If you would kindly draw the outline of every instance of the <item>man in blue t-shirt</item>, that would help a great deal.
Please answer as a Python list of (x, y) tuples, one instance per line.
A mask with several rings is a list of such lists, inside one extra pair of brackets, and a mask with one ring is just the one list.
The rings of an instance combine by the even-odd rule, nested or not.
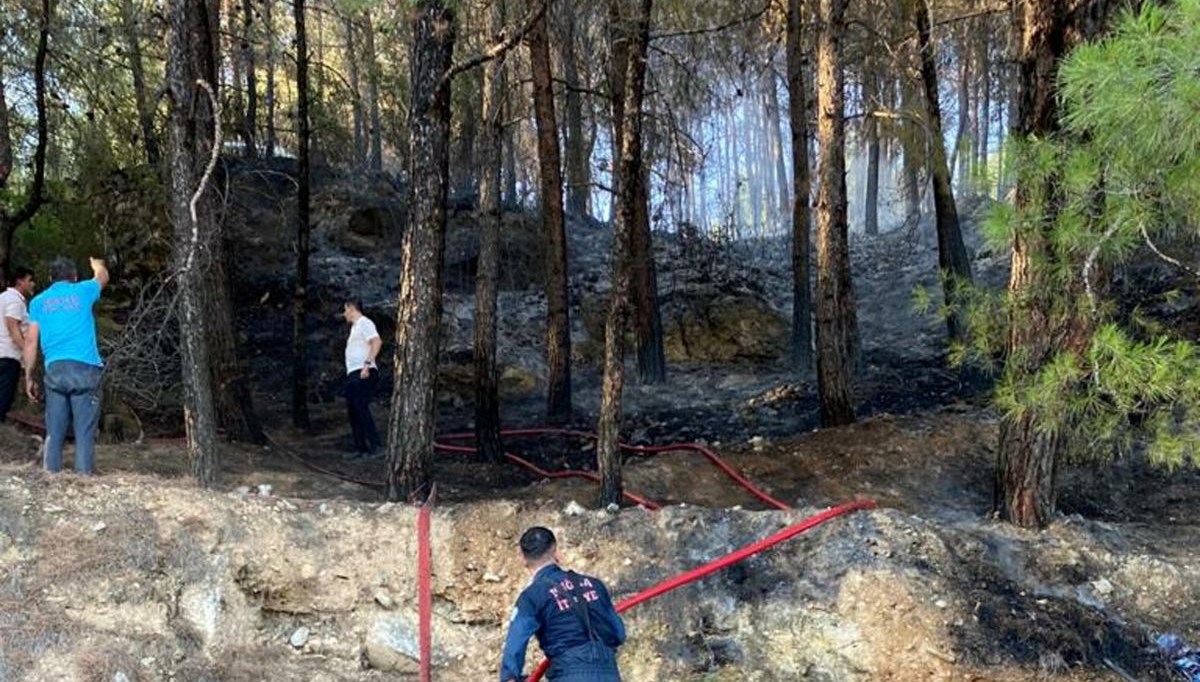
[(32, 401), (39, 400), (34, 374), (39, 347), (44, 358), (45, 416), (47, 435), (44, 459), (45, 469), (51, 473), (61, 470), (63, 449), (68, 423), (73, 423), (75, 439), (75, 471), (89, 476), (93, 471), (95, 437), (99, 421), (103, 367), (97, 344), (93, 307), (109, 280), (109, 273), (102, 259), (90, 258), (93, 279), (79, 282), (75, 262), (60, 256), (50, 266), (51, 285), (31, 301), (29, 308), (29, 329), (25, 337), (24, 362), (26, 373), (26, 391)]
[(550, 664), (547, 676), (548, 682), (621, 682), (615, 650), (624, 643), (626, 636), (624, 624), (615, 609), (606, 586), (597, 578), (562, 569), (558, 564), (556, 537), (545, 527), (532, 527), (521, 536), (519, 544), (526, 567), (533, 576), (531, 583), (521, 594), (511, 617), (500, 666), (500, 682), (522, 682), (526, 650), (530, 638), (535, 635)]

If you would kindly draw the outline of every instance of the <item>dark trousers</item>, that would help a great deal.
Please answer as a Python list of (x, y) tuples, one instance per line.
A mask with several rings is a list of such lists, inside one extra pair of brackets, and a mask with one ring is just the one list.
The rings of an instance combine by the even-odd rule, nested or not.
[(547, 678), (549, 682), (622, 682), (617, 666), (616, 651), (599, 641), (593, 640), (572, 648), (554, 657), (549, 668)]
[(379, 380), (378, 369), (371, 369), (368, 378), (363, 379), (358, 371), (348, 374), (345, 394), (355, 450), (362, 453), (373, 453), (381, 444), (370, 410), (370, 405)]
[(4, 421), (13, 403), (18, 386), (20, 382), (22, 366), (20, 361), (10, 358), (0, 358), (0, 422)]

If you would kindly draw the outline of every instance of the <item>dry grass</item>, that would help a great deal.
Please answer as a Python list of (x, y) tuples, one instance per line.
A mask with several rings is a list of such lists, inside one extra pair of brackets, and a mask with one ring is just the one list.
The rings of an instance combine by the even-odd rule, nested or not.
[(155, 521), (145, 511), (120, 515), (106, 515), (105, 527), (97, 531), (92, 521), (80, 519), (60, 523), (42, 530), (37, 541), (37, 580), (47, 585), (94, 580), (98, 575), (107, 579), (132, 574), (140, 576), (157, 569), (159, 562)]
[(62, 645), (68, 638), (69, 621), (61, 612), (38, 598), (35, 591), (31, 589), (22, 570), (13, 570), (0, 581), (0, 680), (12, 680), (19, 679), (20, 674), (34, 665), (46, 651)]
[(119, 679), (119, 674), (130, 682), (149, 682), (150, 678), (140, 669), (139, 662), (131, 652), (115, 646), (97, 646), (86, 649), (78, 654), (75, 662), (83, 674), (80, 682), (112, 682)]

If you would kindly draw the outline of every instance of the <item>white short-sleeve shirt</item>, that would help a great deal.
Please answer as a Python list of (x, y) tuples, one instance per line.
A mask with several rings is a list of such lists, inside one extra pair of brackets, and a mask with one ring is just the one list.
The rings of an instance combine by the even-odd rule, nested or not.
[(11, 336), (9, 333), (6, 319), (16, 319), (21, 326), (23, 333), (28, 327), (28, 321), (27, 305), (24, 297), (17, 289), (10, 287), (0, 295), (0, 321), (4, 322), (0, 327), (0, 358), (6, 358), (22, 360), (23, 350)]
[(370, 340), (380, 338), (375, 325), (367, 316), (362, 316), (352, 324), (345, 350), (345, 362), (347, 374), (358, 372), (366, 365), (370, 350)]

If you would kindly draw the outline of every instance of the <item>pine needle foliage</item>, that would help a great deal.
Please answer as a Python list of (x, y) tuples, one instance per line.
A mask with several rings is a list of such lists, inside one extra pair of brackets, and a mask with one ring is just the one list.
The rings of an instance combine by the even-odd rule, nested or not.
[[(1061, 430), (1068, 457), (1102, 461), (1145, 443), (1152, 462), (1171, 468), (1187, 464), (1200, 466), (1200, 348), (1137, 315), (1117, 316), (1115, 300), (1106, 296), (1103, 274), (1153, 242), (1192, 234), (1200, 223), (1200, 49), (1200, 0), (1182, 0), (1168, 6), (1151, 3), (1121, 19), (1107, 39), (1077, 47), (1059, 68), (1062, 132), (1051, 139), (1027, 139), (1011, 142), (1015, 171), (1028, 200), (1019, 206), (999, 205), (983, 229), (995, 248), (1006, 249), (1021, 235), (1036, 234), (1050, 244), (1032, 265), (1049, 285), (1020, 295), (1038, 297), (1048, 312), (1048, 329), (1073, 330), (1054, 340), (1055, 355), (1032, 373), (1005, 368), (1023, 366), (1020, 349), (1003, 358), (1015, 293), (971, 289), (962, 301), (970, 335), (950, 350), (952, 362), (988, 367), (999, 375), (994, 403), (1007, 418), (1036, 417), (1035, 423)], [(933, 306), (928, 296), (918, 296), (918, 305)]]

